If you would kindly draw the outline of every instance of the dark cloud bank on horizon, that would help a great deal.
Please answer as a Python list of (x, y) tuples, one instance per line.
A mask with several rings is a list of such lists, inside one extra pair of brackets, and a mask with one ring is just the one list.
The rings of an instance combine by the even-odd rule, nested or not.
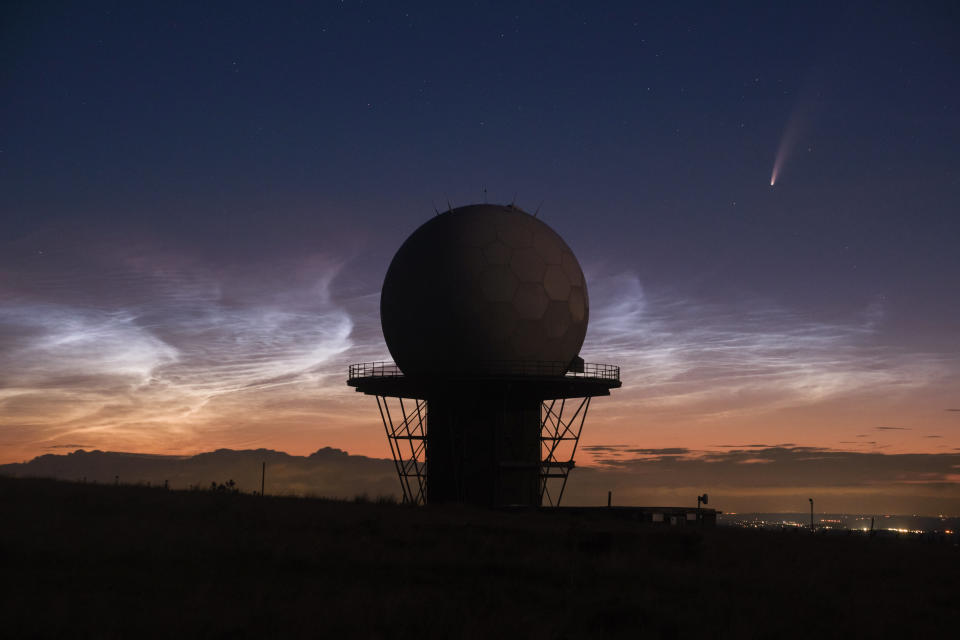
[[(611, 445), (589, 447), (598, 455), (599, 466), (579, 467), (571, 474), (565, 495), (565, 505), (604, 504), (607, 491), (613, 491), (616, 505), (686, 505), (700, 492), (710, 491), (712, 506), (727, 511), (802, 511), (808, 497), (816, 497), (818, 509), (825, 512), (959, 514), (960, 510), (960, 454), (889, 454), (840, 451), (811, 447), (750, 445), (724, 452), (696, 452), (683, 448), (641, 449)], [(160, 485), (166, 480), (172, 488), (206, 487), (232, 478), (243, 492), (259, 490), (261, 461), (267, 463), (267, 493), (285, 495), (306, 495), (336, 498), (398, 496), (398, 483), (391, 460), (352, 455), (328, 446), (306, 457), (266, 449), (239, 451), (224, 449), (192, 456), (172, 456), (79, 450), (68, 454), (46, 454), (25, 463), (0, 465), (0, 474), (21, 477), (47, 477), (112, 484), (118, 475), (121, 482)]]

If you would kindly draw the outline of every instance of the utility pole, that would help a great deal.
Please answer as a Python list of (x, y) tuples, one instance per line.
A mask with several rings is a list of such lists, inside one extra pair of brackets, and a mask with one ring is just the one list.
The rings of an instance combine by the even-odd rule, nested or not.
[(262, 462), (261, 485), (261, 494), (259, 495), (263, 496), (264, 494), (265, 482), (265, 462), (266, 461)]
[(608, 497), (607, 506), (609, 509), (612, 505), (612, 491), (608, 491)]
[(814, 502), (812, 498), (809, 498), (810, 508), (810, 530), (813, 531), (814, 529)]

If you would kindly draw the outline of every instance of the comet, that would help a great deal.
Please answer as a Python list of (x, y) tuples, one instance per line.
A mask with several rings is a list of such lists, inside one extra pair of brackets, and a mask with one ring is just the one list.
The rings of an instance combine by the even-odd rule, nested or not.
[(776, 152), (770, 179), (770, 186), (773, 187), (779, 178), (784, 166), (794, 150), (799, 135), (801, 118), (800, 115), (800, 109), (795, 109), (788, 120)]

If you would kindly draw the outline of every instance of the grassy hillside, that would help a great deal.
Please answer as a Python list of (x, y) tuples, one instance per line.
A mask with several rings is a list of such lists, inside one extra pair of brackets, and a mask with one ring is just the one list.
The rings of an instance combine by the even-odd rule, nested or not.
[(805, 534), (721, 529), (700, 531), (642, 528), (622, 522), (577, 519), (563, 514), (489, 512), (462, 508), (411, 509), (401, 506), (80, 484), (0, 477), (0, 556), (4, 591), (0, 606), (5, 635), (78, 637), (237, 636), (489, 637), (495, 635), (537, 638), (585, 637), (782, 636), (827, 637), (953, 634), (960, 623), (960, 552), (956, 546), (914, 541), (816, 537)]

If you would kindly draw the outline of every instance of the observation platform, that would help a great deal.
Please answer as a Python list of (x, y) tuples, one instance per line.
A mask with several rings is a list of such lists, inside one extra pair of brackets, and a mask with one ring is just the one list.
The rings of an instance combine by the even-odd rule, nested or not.
[(485, 361), (473, 363), (450, 363), (429, 373), (406, 376), (394, 362), (375, 362), (354, 364), (349, 367), (347, 383), (359, 392), (369, 395), (405, 398), (425, 398), (452, 390), (473, 387), (478, 390), (494, 387), (509, 387), (527, 394), (544, 398), (579, 398), (611, 395), (610, 391), (621, 386), (619, 367), (615, 365), (584, 363), (582, 371), (569, 370), (567, 363), (543, 361)]

